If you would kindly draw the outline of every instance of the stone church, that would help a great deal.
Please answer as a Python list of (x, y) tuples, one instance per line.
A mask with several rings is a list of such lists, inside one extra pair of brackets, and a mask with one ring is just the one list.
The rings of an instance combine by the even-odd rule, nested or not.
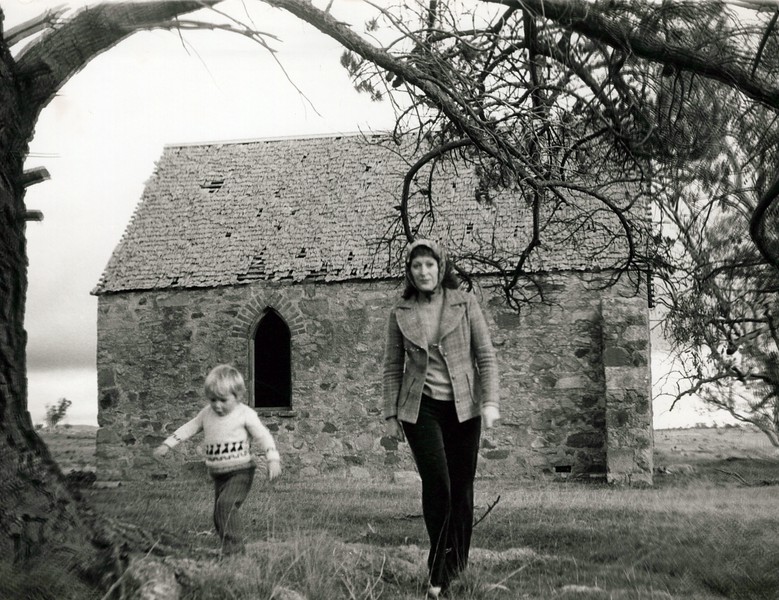
[[(184, 445), (172, 464), (160, 466), (151, 459), (151, 450), (204, 405), (203, 379), (212, 366), (226, 362), (238, 367), (247, 381), (248, 402), (274, 434), (288, 475), (386, 478), (414, 468), (408, 447), (384, 436), (381, 414), (381, 365), (388, 310), (402, 292), (400, 259), (405, 244), (399, 219), (400, 188), (409, 166), (382, 136), (340, 135), (165, 147), (136, 210), (93, 293), (98, 296), (98, 407), (97, 469), (100, 480), (142, 479), (178, 475), (200, 463), (198, 436)], [(535, 282), (524, 283), (527, 293), (542, 293), (544, 298), (515, 309), (506, 304), (496, 273), (465, 260), (473, 253), (516, 258), (529, 240), (530, 216), (526, 201), (510, 190), (487, 189), (478, 167), (448, 164), (430, 178), (422, 170), (414, 181), (412, 218), (428, 237), (438, 238), (475, 273), (472, 282), (489, 323), (500, 366), (502, 423), (482, 436), (479, 476), (604, 478), (614, 482), (651, 482), (653, 437), (649, 361), (648, 283), (646, 273), (632, 273), (604, 286), (625, 253), (624, 243), (604, 241), (604, 231), (592, 226), (556, 234), (552, 226), (529, 266)]]

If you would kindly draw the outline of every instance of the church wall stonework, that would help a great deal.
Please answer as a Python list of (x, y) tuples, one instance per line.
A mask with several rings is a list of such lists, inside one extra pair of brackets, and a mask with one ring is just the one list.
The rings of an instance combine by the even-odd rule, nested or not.
[[(160, 464), (152, 459), (152, 449), (205, 405), (201, 383), (212, 366), (224, 362), (237, 366), (252, 387), (250, 343), (254, 325), (268, 306), (276, 310), (291, 331), (292, 408), (288, 411), (258, 411), (276, 439), (288, 477), (334, 475), (358, 478), (401, 478), (415, 469), (407, 446), (384, 436), (381, 414), (381, 367), (388, 310), (402, 291), (397, 281), (385, 282), (308, 283), (262, 282), (233, 287), (113, 293), (98, 296), (98, 413), (97, 476), (104, 481), (174, 477), (203, 472), (199, 435), (176, 449), (171, 460)], [(499, 294), (489, 290), (490, 279), (479, 279), (479, 296), (493, 336), (500, 368), (502, 424), (483, 435), (479, 461), (479, 476), (535, 477), (544, 474), (566, 477), (596, 477), (619, 481), (651, 481), (651, 404), (648, 392), (649, 331), (645, 291), (637, 291), (627, 282), (603, 290), (596, 275), (560, 273), (543, 278), (545, 303), (523, 307), (519, 314), (506, 306)]]
[(606, 384), (607, 468), (607, 480), (611, 483), (636, 484), (651, 484), (653, 469), (653, 441), (650, 362), (645, 352), (648, 314), (634, 312), (630, 301), (620, 298), (606, 298), (602, 302), (604, 353), (604, 368)]

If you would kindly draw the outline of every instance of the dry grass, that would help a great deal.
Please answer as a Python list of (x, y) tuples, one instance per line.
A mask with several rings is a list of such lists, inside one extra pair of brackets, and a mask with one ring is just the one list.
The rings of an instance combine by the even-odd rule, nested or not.
[[(733, 473), (750, 483), (771, 482), (779, 479), (774, 451), (758, 437), (737, 431), (699, 430), (695, 432), (657, 432), (657, 463), (664, 466), (690, 463), (693, 472), (659, 476), (652, 489), (624, 489), (598, 484), (561, 481), (528, 482), (477, 480), (477, 513), (481, 513), (500, 494), (500, 503), (475, 530), (473, 563), (455, 590), (454, 598), (475, 599), (501, 598), (615, 600), (663, 599), (698, 600), (720, 598), (767, 600), (779, 599), (779, 574), (775, 567), (779, 553), (779, 496), (775, 485), (745, 486)], [(117, 489), (87, 490), (86, 494), (101, 511), (151, 530), (173, 532), (179, 538), (181, 560), (189, 556), (196, 576), (182, 577), (186, 599), (220, 598), (253, 599), (269, 598), (277, 585), (301, 591), (310, 599), (325, 598), (419, 598), (424, 588), (424, 570), (420, 563), (426, 541), (417, 488), (355, 481), (336, 476), (309, 481), (282, 480), (272, 486), (259, 480), (242, 510), (249, 540), (247, 556), (216, 562), (197, 549), (216, 550), (217, 544), (211, 530), (212, 491), (207, 477), (183, 477), (175, 480), (128, 485)], [(480, 549), (504, 551), (522, 549), (504, 562), (487, 561)]]
[(39, 430), (39, 434), (65, 473), (76, 470), (95, 470), (95, 442), (97, 428), (92, 426), (76, 425), (61, 425), (52, 430), (47, 428)]

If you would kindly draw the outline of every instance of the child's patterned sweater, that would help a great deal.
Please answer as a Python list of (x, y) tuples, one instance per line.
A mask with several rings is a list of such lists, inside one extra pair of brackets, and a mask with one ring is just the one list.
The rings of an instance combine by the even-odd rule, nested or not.
[(162, 443), (172, 448), (202, 430), (205, 436), (205, 464), (211, 473), (223, 473), (247, 468), (253, 464), (250, 448), (249, 436), (258, 443), (265, 454), (267, 460), (280, 460), (273, 437), (269, 431), (262, 423), (254, 410), (244, 404), (239, 404), (229, 413), (220, 417), (208, 405), (194, 418), (180, 427)]

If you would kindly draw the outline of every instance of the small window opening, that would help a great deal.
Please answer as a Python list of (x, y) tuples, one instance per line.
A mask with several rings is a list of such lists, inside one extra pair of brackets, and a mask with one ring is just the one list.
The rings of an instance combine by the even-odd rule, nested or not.
[(223, 179), (214, 179), (216, 180), (205, 181), (200, 187), (209, 191), (209, 193), (213, 193), (217, 191), (223, 187), (225, 180)]
[(304, 258), (306, 255), (306, 248), (304, 247), (302, 248), (301, 248), (296, 257), (297, 258)]
[(472, 223), (468, 223), (466, 226), (466, 231), (469, 235), (470, 234), (472, 233), (474, 228), (474, 224)]

